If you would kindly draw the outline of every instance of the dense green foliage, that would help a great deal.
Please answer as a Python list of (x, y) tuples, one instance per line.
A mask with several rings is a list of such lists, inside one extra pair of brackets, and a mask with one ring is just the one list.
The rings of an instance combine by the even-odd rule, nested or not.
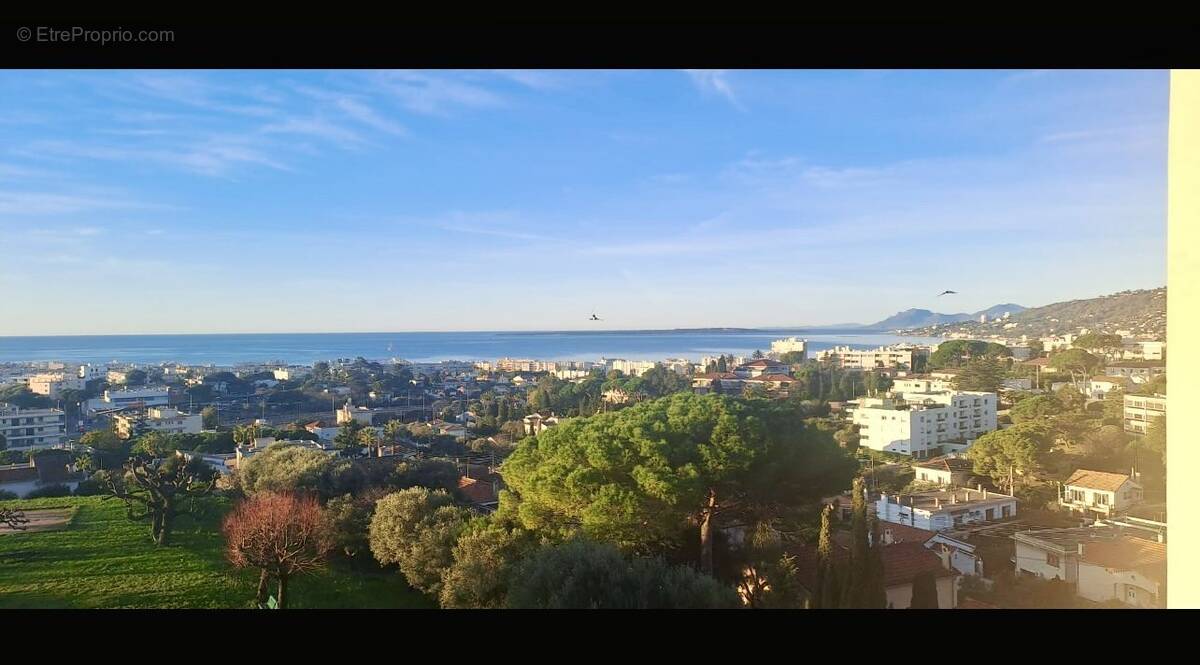
[(451, 495), (442, 490), (432, 491), (425, 488), (415, 487), (387, 495), (378, 501), (369, 528), (369, 544), (374, 557), (383, 565), (396, 564), (410, 585), (435, 597), (439, 594), (442, 584), (442, 572), (453, 564), (453, 549), (460, 534), (465, 528), (470, 518), (470, 513), (467, 509), (454, 505)]
[(542, 549), (520, 564), (513, 573), (507, 600), (507, 607), (539, 609), (673, 609), (736, 608), (739, 603), (735, 593), (712, 578), (683, 566), (672, 566), (659, 559), (627, 558), (613, 545), (574, 540), (557, 546)]
[(928, 359), (928, 366), (932, 369), (955, 368), (962, 367), (973, 359), (1011, 357), (1012, 353), (1005, 345), (992, 342), (987, 342), (976, 340), (949, 340), (941, 343)]
[(522, 527), (556, 539), (565, 539), (577, 532), (641, 554), (666, 552), (699, 535), (704, 545), (705, 524), (735, 518), (766, 518), (788, 506), (801, 504), (844, 488), (856, 469), (857, 463), (828, 438), (817, 437), (804, 427), (802, 410), (793, 404), (757, 400), (745, 401), (711, 395), (680, 394), (589, 418), (569, 420), (520, 444), (501, 468), (509, 490), (501, 495), (502, 508), (507, 502)]

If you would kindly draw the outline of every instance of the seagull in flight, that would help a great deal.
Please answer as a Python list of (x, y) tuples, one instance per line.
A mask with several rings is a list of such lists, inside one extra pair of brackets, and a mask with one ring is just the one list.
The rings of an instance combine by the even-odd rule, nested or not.
[(939, 296), (936, 297), (941, 297), (942, 295), (953, 294), (957, 294), (957, 291), (947, 290), (937, 295)]
[(593, 313), (590, 318), (589, 320), (592, 321), (599, 321), (603, 320), (599, 318)]

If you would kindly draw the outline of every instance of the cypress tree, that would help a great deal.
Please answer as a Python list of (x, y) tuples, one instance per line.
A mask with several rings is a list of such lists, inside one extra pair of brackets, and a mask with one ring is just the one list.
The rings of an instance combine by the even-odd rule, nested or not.
[(826, 506), (821, 515), (821, 521), (817, 552), (817, 579), (810, 606), (815, 609), (833, 609), (839, 606), (839, 591), (837, 587), (837, 581), (836, 561), (834, 557), (831, 529), (831, 522), (832, 506)]
[(885, 575), (882, 552), (884, 547), (878, 519), (872, 515), (870, 519), (871, 525), (871, 542), (868, 554), (868, 566), (866, 584), (864, 591), (864, 607), (871, 609), (886, 609), (887, 605), (886, 589), (884, 584)]
[(866, 493), (864, 482), (860, 476), (853, 481), (852, 492), (852, 507), (851, 530), (852, 540), (848, 570), (842, 591), (841, 607), (855, 609), (866, 608), (869, 571), (869, 559), (870, 555)]

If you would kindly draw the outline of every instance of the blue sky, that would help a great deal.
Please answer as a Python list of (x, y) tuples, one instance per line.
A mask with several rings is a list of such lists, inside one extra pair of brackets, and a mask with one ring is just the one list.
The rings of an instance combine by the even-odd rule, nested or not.
[[(1, 335), (116, 333), (586, 329), (593, 307), (609, 328), (811, 325), (874, 321), (909, 307), (968, 312), (1006, 301), (1030, 306), (1165, 284), (1167, 71), (10, 71), (0, 72), (0, 245)], [(934, 300), (946, 288), (960, 295)]]

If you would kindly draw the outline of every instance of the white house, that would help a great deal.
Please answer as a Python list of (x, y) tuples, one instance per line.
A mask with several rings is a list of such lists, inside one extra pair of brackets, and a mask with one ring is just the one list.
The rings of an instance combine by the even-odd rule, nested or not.
[(1076, 527), (1025, 531), (1013, 534), (1015, 568), (1016, 574), (1046, 579), (1057, 578), (1073, 584), (1078, 580), (1079, 559), (1086, 543), (1111, 540), (1117, 536), (1117, 530), (1110, 527)]
[(969, 459), (948, 455), (934, 458), (912, 464), (915, 481), (930, 482), (943, 485), (964, 486), (969, 480), (973, 474), (973, 462)]
[(917, 493), (897, 495), (882, 494), (876, 503), (876, 515), (881, 521), (911, 526), (932, 531), (941, 531), (955, 528), (966, 524), (1001, 520), (1016, 516), (1018, 501), (1012, 496), (990, 491), (981, 487), (976, 489), (949, 488)]
[(1134, 608), (1164, 608), (1166, 597), (1166, 578), (1167, 568), (1166, 545), (1160, 542), (1124, 535), (1114, 540), (1085, 543), (1078, 564), (1077, 591), (1079, 596), (1095, 602), (1102, 603), (1115, 600)]
[(1047, 579), (1059, 579), (1070, 583), (1080, 597), (1099, 603), (1115, 600), (1135, 608), (1164, 607), (1166, 587), (1166, 545), (1158, 540), (1135, 537), (1121, 529), (1108, 525), (1020, 532), (1013, 535), (1015, 543), (1015, 567), (1018, 574)]
[(1096, 376), (1088, 379), (1083, 385), (1083, 390), (1086, 397), (1090, 400), (1103, 400), (1108, 393), (1115, 390), (1122, 390), (1126, 387), (1127, 381), (1124, 377), (1116, 376)]
[(1058, 504), (1068, 510), (1093, 517), (1106, 516), (1124, 512), (1141, 502), (1143, 498), (1143, 487), (1128, 475), (1108, 472), (1081, 469), (1074, 472), (1062, 486)]

